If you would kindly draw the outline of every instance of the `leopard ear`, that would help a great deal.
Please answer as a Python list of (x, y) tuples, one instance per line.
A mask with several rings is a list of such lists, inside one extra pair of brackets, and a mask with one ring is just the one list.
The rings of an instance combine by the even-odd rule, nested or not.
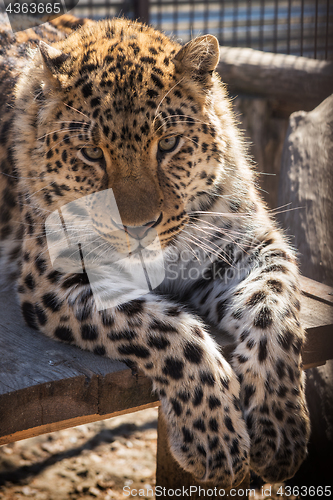
[(39, 49), (42, 56), (43, 60), (45, 66), (52, 75), (53, 77), (57, 78), (61, 75), (66, 73), (64, 63), (68, 60), (70, 56), (64, 53), (58, 49), (49, 45), (43, 41), (39, 41)]
[(175, 56), (174, 61), (178, 72), (183, 73), (190, 73), (194, 79), (205, 83), (216, 67), (219, 61), (219, 41), (212, 35), (205, 35), (196, 38), (188, 42)]

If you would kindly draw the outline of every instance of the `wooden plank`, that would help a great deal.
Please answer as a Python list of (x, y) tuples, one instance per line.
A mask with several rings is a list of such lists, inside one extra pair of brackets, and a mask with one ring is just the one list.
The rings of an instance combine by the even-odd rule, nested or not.
[(303, 294), (307, 296), (323, 302), (333, 306), (333, 288), (306, 277), (301, 276), (300, 281), (301, 287)]
[(33, 437), (47, 433), (61, 430), (106, 419), (139, 411), (150, 408), (153, 408), (160, 405), (159, 401), (154, 402), (130, 408), (104, 415), (98, 414), (82, 416), (65, 420), (42, 425), (37, 427), (34, 427), (1, 437), (0, 438), (0, 446), (6, 444)]
[(248, 48), (242, 48), (220, 47), (220, 61), (217, 68), (223, 82), (227, 84), (229, 91), (236, 94), (242, 93), (269, 97), (293, 105), (294, 110), (288, 106), (288, 113), (300, 109), (312, 109), (333, 92), (333, 62), (317, 60), (297, 56), (264, 52)]
[(0, 303), (7, 305), (0, 310), (0, 436), (7, 436), (30, 429), (39, 429), (42, 434), (46, 425), (56, 425), (60, 422), (85, 417), (95, 420), (97, 414), (101, 418), (150, 404), (157, 405), (157, 397), (153, 396), (151, 382), (141, 372), (137, 377), (121, 362), (100, 357), (76, 347), (59, 343), (26, 326), (18, 311), (18, 306), (12, 293), (0, 294)]
[(308, 333), (312, 328), (318, 328), (329, 325), (332, 325), (333, 321), (333, 307), (319, 300), (304, 295), (301, 299), (301, 320), (302, 324)]

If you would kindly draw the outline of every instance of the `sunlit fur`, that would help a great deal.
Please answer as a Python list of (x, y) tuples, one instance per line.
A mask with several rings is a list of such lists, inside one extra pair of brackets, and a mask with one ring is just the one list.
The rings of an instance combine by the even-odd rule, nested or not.
[[(134, 370), (141, 369), (152, 381), (167, 420), (171, 450), (182, 467), (200, 479), (228, 487), (240, 483), (250, 467), (267, 481), (281, 481), (293, 475), (305, 457), (309, 430), (300, 353), (305, 335), (299, 321), (299, 289), (295, 257), (258, 196), (252, 169), (237, 128), (225, 88), (214, 71), (220, 55), (216, 38), (206, 35), (182, 47), (154, 29), (122, 19), (95, 23), (84, 20), (83, 27), (64, 37), (76, 20), (64, 17), (56, 22), (58, 29), (46, 24), (41, 35), (32, 30), (29, 36), (57, 43), (33, 49), (30, 56), (19, 35), (4, 42), (5, 49), (0, 61), (4, 77), (0, 90), (5, 97), (1, 110), (1, 229), (0, 258), (11, 274), (18, 268), (17, 289), (25, 322), (52, 337), (127, 363)], [(102, 292), (125, 293), (118, 273), (107, 264), (114, 251), (126, 254), (129, 245), (139, 245), (132, 232), (149, 226), (142, 245), (154, 229), (158, 236), (146, 261), (148, 272), (155, 273), (160, 241), (165, 263), (166, 278), (155, 290), (132, 301), (98, 312), (86, 273), (79, 269), (82, 255), (76, 246), (63, 253), (62, 267), (52, 267), (44, 227), (48, 217), (69, 203), (103, 191), (98, 202), (87, 203), (82, 213), (73, 213), (67, 222), (83, 252), (88, 248), (85, 265), (99, 273), (97, 283)], [(230, 364), (207, 331), (209, 323), (231, 335), (236, 345)], [(115, 197), (123, 227), (115, 219), (105, 194), (108, 188)], [(85, 147), (102, 149), (105, 158), (94, 162), (85, 155)], [(174, 149), (164, 152), (160, 141), (175, 136)], [(48, 236), (56, 242), (62, 223), (57, 219)], [(124, 272), (134, 266), (137, 253), (124, 260)]]

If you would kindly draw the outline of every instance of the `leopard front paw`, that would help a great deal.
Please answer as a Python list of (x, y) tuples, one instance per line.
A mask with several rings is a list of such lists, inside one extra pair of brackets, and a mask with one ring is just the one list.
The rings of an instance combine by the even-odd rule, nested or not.
[(281, 409), (275, 410), (264, 405), (260, 408), (256, 408), (247, 415), (246, 421), (251, 441), (250, 452), (250, 467), (261, 477), (266, 481), (271, 483), (283, 481), (294, 476), (307, 454), (307, 443), (309, 435), (309, 424), (307, 411), (297, 412), (298, 408), (289, 401), (290, 406), (295, 406), (293, 414), (286, 412), (285, 415)]
[(229, 393), (226, 388), (210, 387), (196, 387), (193, 395), (186, 390), (178, 391), (178, 397), (167, 399), (161, 398), (162, 409), (166, 417), (171, 451), (178, 463), (199, 481), (212, 481), (222, 487), (227, 488), (238, 485), (244, 478), (249, 469), (249, 438), (236, 394)]

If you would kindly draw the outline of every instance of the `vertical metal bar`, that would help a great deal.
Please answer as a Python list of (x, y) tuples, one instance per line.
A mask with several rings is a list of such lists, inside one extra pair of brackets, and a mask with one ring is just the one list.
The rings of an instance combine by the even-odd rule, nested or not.
[(260, 5), (260, 11), (259, 30), (259, 49), (262, 50), (263, 50), (264, 46), (263, 39), (264, 17), (265, 13), (265, 0), (261, 0)]
[(174, 8), (173, 23), (173, 33), (174, 35), (178, 35), (178, 0), (176, 0), (174, 4)]
[(251, 0), (248, 0), (247, 2), (247, 6), (246, 25), (246, 45), (247, 47), (251, 47), (251, 20), (252, 8)]
[(139, 20), (144, 23), (149, 24), (149, 0), (135, 0), (133, 4), (134, 8), (134, 18)]
[(288, 8), (287, 27), (287, 54), (290, 54), (290, 46), (291, 28), (291, 4), (292, 0), (288, 0)]
[(301, 0), (301, 24), (300, 43), (300, 55), (303, 56), (303, 52), (304, 36), (304, 0)]
[(190, 0), (190, 7), (189, 18), (189, 22), (190, 38), (193, 38), (194, 20), (194, 0)]
[(91, 17), (92, 19), (93, 15), (93, 0), (89, 0), (88, 5), (89, 13), (88, 17)]
[(221, 0), (220, 3), (220, 11), (219, 30), (219, 41), (221, 45), (223, 45), (224, 37), (224, 26), (225, 8), (225, 0)]
[(314, 42), (314, 57), (316, 60), (317, 56), (317, 43), (318, 25), (318, 0), (316, 0), (315, 17), (315, 25)]
[(325, 58), (327, 61), (328, 57), (328, 52), (329, 34), (329, 0), (327, 0), (327, 5), (326, 22), (326, 29), (325, 46)]
[(105, 0), (105, 16), (106, 18), (109, 14), (110, 16), (110, 7), (109, 0)]
[(209, 10), (208, 12), (209, 5), (208, 0), (205, 0), (204, 5), (205, 3), (204, 14), (204, 33), (207, 33), (208, 31), (208, 16)]
[(157, 29), (161, 30), (162, 28), (162, 15), (161, 0), (158, 0), (157, 9)]
[(233, 46), (238, 46), (238, 0), (234, 0), (233, 20)]
[(277, 43), (278, 39), (278, 0), (275, 0), (274, 3), (274, 32), (273, 36), (274, 40), (274, 52), (277, 53), (278, 49)]

